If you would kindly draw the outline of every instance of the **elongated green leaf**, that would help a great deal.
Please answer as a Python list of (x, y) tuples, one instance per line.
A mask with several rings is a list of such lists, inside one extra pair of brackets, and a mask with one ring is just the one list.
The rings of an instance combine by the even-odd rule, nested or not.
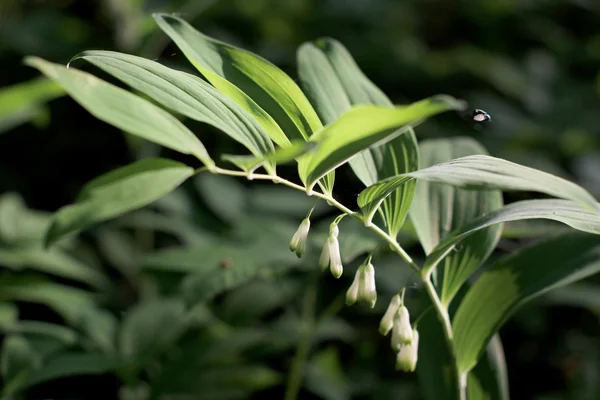
[[(392, 102), (365, 76), (344, 46), (334, 39), (324, 38), (312, 43), (303, 44), (298, 51), (298, 65), (300, 78), (308, 96), (316, 107), (322, 120), (327, 124), (335, 121), (354, 105), (371, 104), (392, 107)], [(414, 133), (410, 130), (386, 144), (360, 152), (349, 160), (349, 164), (359, 179), (367, 186), (386, 178), (419, 169), (418, 147)], [(381, 210), (390, 235), (395, 237), (401, 228), (409, 209), (416, 183), (410, 182), (398, 188), (392, 196), (387, 197)]]
[(20, 247), (18, 248), (0, 248), (0, 264), (5, 267), (15, 270), (30, 269), (86, 283), (94, 287), (99, 288), (106, 287), (108, 280), (101, 273), (71, 257), (58, 249), (51, 249), (47, 250), (37, 247)]
[(271, 153), (266, 154), (262, 156), (238, 155), (232, 155), (226, 154), (222, 155), (222, 159), (230, 162), (246, 172), (251, 172), (253, 171), (268, 161), (278, 164), (283, 164), (292, 161), (316, 148), (316, 144), (311, 142), (294, 141), (287, 147), (278, 149)]
[(52, 213), (28, 209), (20, 195), (13, 192), (9, 192), (0, 196), (0, 239), (5, 243), (16, 246), (22, 247), (26, 247), (33, 244), (37, 245), (42, 241), (50, 223)]
[(310, 191), (318, 180), (332, 170), (343, 164), (358, 153), (372, 146), (383, 144), (408, 131), (414, 125), (431, 116), (450, 110), (458, 110), (464, 107), (464, 103), (451, 97), (439, 95), (405, 106), (400, 106), (392, 108), (377, 106), (357, 106), (345, 113), (335, 122), (325, 127), (310, 138), (311, 142), (317, 143), (318, 148), (301, 163), (299, 172), (301, 178)]
[(469, 400), (509, 400), (508, 380), (503, 348), (498, 333), (492, 337), (486, 348), (485, 352), (475, 368), (469, 372), (468, 376), (467, 391)]
[(8, 329), (14, 325), (18, 319), (18, 309), (15, 304), (7, 302), (0, 302), (0, 331)]
[(65, 377), (88, 375), (98, 375), (108, 373), (116, 369), (123, 364), (122, 360), (115, 356), (109, 356), (101, 354), (68, 352), (58, 355), (45, 362), (43, 366), (29, 377), (27, 384), (30, 386)]
[(67, 345), (72, 345), (76, 342), (78, 335), (73, 329), (60, 325), (38, 321), (19, 321), (11, 330), (12, 333), (16, 333), (24, 335), (31, 335), (31, 334), (51, 337)]
[(93, 306), (93, 293), (67, 286), (50, 282), (38, 281), (32, 281), (25, 279), (14, 279), (4, 278), (0, 284), (0, 300), (30, 302), (45, 305), (49, 307), (55, 311), (70, 324), (77, 325), (81, 320), (89, 308)]
[(207, 166), (211, 168), (214, 164), (199, 139), (173, 116), (150, 102), (87, 73), (75, 69), (52, 63), (36, 57), (27, 57), (25, 63), (38, 69), (49, 78), (60, 84), (76, 101), (97, 118), (117, 127), (127, 132), (185, 154), (193, 154)]
[(600, 234), (600, 214), (589, 211), (568, 200), (556, 200), (544, 199), (542, 200), (531, 200), (519, 201), (490, 212), (451, 232), (439, 243), (427, 257), (423, 267), (425, 273), (429, 272), (451, 251), (464, 239), (476, 232), (487, 227), (511, 221), (530, 219), (547, 219), (561, 222), (573, 228), (587, 233)]
[(103, 51), (86, 51), (75, 58), (83, 58), (119, 79), (134, 88), (149, 96), (166, 107), (174, 111), (196, 120), (207, 123), (221, 130), (250, 150), (257, 157), (274, 151), (274, 147), (267, 133), (254, 117), (235, 102), (207, 83), (196, 76), (168, 68), (156, 62), (139, 57), (115, 52)]
[(86, 185), (82, 190), (76, 203), (64, 207), (56, 212), (46, 238), (48, 244), (52, 243), (64, 236), (78, 232), (91, 226), (96, 223), (109, 219), (146, 205), (167, 194), (193, 174), (193, 169), (175, 161), (159, 158), (142, 160), (110, 172), (95, 179)]
[(551, 174), (487, 155), (473, 155), (455, 159), (412, 172), (402, 174), (379, 182), (364, 190), (359, 197), (359, 205), (371, 214), (383, 199), (397, 188), (413, 178), (446, 184), (467, 189), (491, 189), (514, 190), (536, 191), (560, 198), (572, 200), (588, 207), (592, 210), (596, 210), (596, 201), (585, 189), (573, 183)]
[[(290, 139), (307, 139), (323, 125), (304, 94), (292, 79), (278, 68), (266, 60), (254, 54), (203, 35), (183, 20), (173, 15), (155, 14), (155, 19), (162, 30), (169, 35), (195, 67), (217, 88), (252, 113), (255, 104), (270, 114)], [(240, 97), (234, 86), (247, 94), (256, 104), (249, 103)], [(218, 76), (226, 80), (216, 78)], [(223, 83), (227, 81), (232, 84)]]
[(4, 396), (11, 396), (27, 385), (27, 380), (36, 369), (39, 368), (41, 360), (39, 356), (25, 339), (18, 335), (12, 335), (4, 339), (0, 353), (0, 371), (2, 371), (4, 384), (0, 393)]
[(489, 269), (484, 272), (470, 289), (461, 303), (453, 320), (455, 345), (460, 372), (468, 372), (473, 368), (493, 334), (524, 304), (535, 297), (552, 289), (584, 278), (600, 271), (600, 236), (572, 233), (544, 241), (519, 251), (499, 260)]
[(45, 78), (38, 78), (28, 81), (4, 88), (0, 92), (0, 133), (6, 132), (14, 127), (31, 120), (42, 111), (44, 103), (61, 96), (65, 94), (64, 90), (54, 82)]
[[(451, 231), (464, 225), (483, 214), (502, 206), (502, 197), (500, 191), (472, 191), (420, 180), (417, 183), (415, 196), (409, 213), (419, 240), (427, 254)], [(468, 275), (478, 268), (491, 253), (499, 240), (500, 226), (493, 226), (470, 237), (461, 243), (461, 250), (447, 256), (442, 274), (434, 276), (441, 287), (442, 302), (448, 304)], [(486, 154), (486, 149), (472, 138), (453, 138), (423, 141), (420, 146), (420, 163), (423, 168), (458, 157), (474, 154)]]

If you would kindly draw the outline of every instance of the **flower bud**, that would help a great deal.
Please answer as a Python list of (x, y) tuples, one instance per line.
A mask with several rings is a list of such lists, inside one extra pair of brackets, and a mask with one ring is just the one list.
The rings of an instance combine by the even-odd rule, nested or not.
[(339, 230), (336, 224), (332, 223), (330, 227), (330, 233), (319, 259), (319, 264), (322, 270), (326, 269), (329, 265), (332, 274), (335, 278), (339, 278), (343, 272), (343, 267), (340, 254), (338, 238)]
[(401, 370), (407, 372), (414, 372), (416, 368), (418, 357), (418, 351), (419, 335), (416, 327), (412, 333), (412, 343), (403, 345), (397, 355), (396, 362), (396, 369)]
[(392, 298), (388, 307), (380, 323), (379, 331), (382, 335), (386, 336), (392, 329), (394, 323), (394, 319), (397, 312), (400, 307), (401, 303), (401, 298), (399, 293)]
[(373, 308), (375, 304), (377, 299), (377, 295), (375, 283), (375, 271), (373, 265), (371, 264), (370, 257), (366, 264), (364, 264), (359, 268), (360, 274), (358, 297), (359, 300), (369, 303), (370, 307)]
[(303, 256), (306, 248), (307, 237), (310, 229), (310, 221), (307, 216), (302, 222), (293, 236), (290, 242), (290, 250), (296, 254), (299, 258)]
[(361, 270), (362, 266), (360, 267), (359, 267), (356, 273), (353, 281), (351, 285), (346, 294), (346, 304), (349, 306), (353, 305), (357, 300), (358, 298), (358, 294), (359, 290)]
[(394, 318), (394, 322), (392, 330), (392, 336), (391, 343), (392, 347), (395, 351), (399, 351), (403, 345), (410, 344), (413, 338), (413, 332), (410, 323), (410, 318), (409, 313), (406, 307), (403, 304), (398, 310)]

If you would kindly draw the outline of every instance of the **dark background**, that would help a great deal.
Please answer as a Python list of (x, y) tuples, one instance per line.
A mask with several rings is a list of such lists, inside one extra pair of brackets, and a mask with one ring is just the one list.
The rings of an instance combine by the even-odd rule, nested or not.
[[(26, 55), (34, 55), (65, 64), (78, 52), (89, 49), (115, 50), (140, 55), (191, 72), (191, 66), (155, 25), (150, 14), (156, 11), (178, 12), (202, 32), (262, 55), (295, 77), (295, 51), (301, 43), (323, 36), (335, 37), (347, 47), (361, 68), (395, 103), (405, 103), (443, 92), (467, 100), (472, 108), (480, 108), (491, 114), (492, 123), (477, 125), (458, 113), (442, 115), (416, 129), (418, 140), (434, 137), (471, 136), (483, 143), (491, 154), (563, 176), (580, 184), (600, 197), (600, 3), (590, 0), (553, 1), (536, 0), (425, 1), (359, 0), (239, 0), (189, 1), (163, 0), (0, 0), (0, 88), (37, 78), (38, 72), (20, 63)], [(0, 193), (17, 192), (31, 209), (53, 211), (73, 201), (82, 185), (100, 174), (158, 151), (154, 146), (131, 140), (119, 131), (95, 119), (68, 97), (63, 97), (38, 105), (31, 118), (16, 126), (0, 131)], [(585, 282), (585, 293), (576, 286), (532, 302), (501, 330), (513, 399), (600, 399), (600, 348), (598, 319), (599, 303), (594, 277)], [(381, 392), (346, 395), (355, 398), (418, 398), (412, 375), (393, 373), (392, 357), (383, 350), (356, 355), (358, 347), (333, 341), (348, 379), (371, 381)], [(24, 392), (27, 398), (115, 398), (121, 380), (110, 374), (69, 378)], [(374, 336), (379, 316), (359, 311), (341, 313), (343, 320), (353, 326), (361, 340), (382, 341)], [(218, 233), (227, 225), (201, 193), (193, 196), (198, 225)], [(227, 138), (202, 125), (189, 123), (214, 155), (236, 148)], [(339, 174), (335, 193), (349, 204), (361, 189), (348, 173)], [(116, 286), (120, 278), (108, 256), (104, 257), (93, 233), (83, 238), (100, 256)], [(46, 311), (21, 305), (21, 314), (30, 318), (51, 319)], [(283, 385), (255, 389), (257, 399), (268, 393), (282, 398)], [(501, 242), (499, 253), (521, 246), (524, 240), (507, 238)], [(291, 353), (270, 358), (269, 364), (284, 371)], [(299, 398), (330, 398), (317, 391), (306, 389)], [(80, 60), (74, 66), (107, 78)], [(121, 309), (135, 304), (135, 300), (118, 298)], [(396, 380), (406, 384), (408, 389), (390, 389)], [(505, 201), (520, 199), (527, 195), (507, 194)], [(259, 184), (242, 182), (240, 191)], [(344, 291), (343, 284), (326, 281), (330, 284)]]

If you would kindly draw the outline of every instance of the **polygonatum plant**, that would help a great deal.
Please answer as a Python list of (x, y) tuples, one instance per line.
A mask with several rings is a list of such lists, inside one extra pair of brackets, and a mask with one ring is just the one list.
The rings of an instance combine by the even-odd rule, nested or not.
[[(430, 306), (419, 318), (410, 317), (402, 281), (381, 320), (380, 333), (391, 336), (391, 349), (397, 353), (397, 369), (417, 371), (426, 399), (507, 399), (507, 379), (497, 330), (522, 304), (551, 289), (596, 273), (600, 266), (600, 206), (584, 188), (553, 175), (488, 155), (483, 147), (470, 137), (417, 141), (414, 129), (422, 122), (443, 112), (464, 110), (467, 104), (448, 95), (438, 95), (406, 105), (395, 105), (363, 74), (347, 50), (338, 41), (326, 38), (302, 45), (297, 53), (298, 75), (302, 89), (284, 71), (257, 55), (206, 36), (177, 16), (160, 14), (154, 19), (203, 77), (166, 67), (155, 61), (111, 51), (85, 51), (73, 59), (87, 61), (132, 88), (138, 95), (77, 69), (30, 56), (24, 61), (57, 83), (92, 115), (126, 132), (184, 154), (195, 156), (203, 166), (196, 168), (165, 158), (144, 159), (96, 178), (84, 187), (75, 202), (55, 212), (45, 239), (47, 245), (159, 199), (196, 174), (207, 173), (270, 181), (325, 201), (341, 212), (331, 225), (318, 264), (337, 278), (344, 273), (338, 240), (338, 223), (345, 217), (354, 218), (376, 233), (413, 271)], [(542, 218), (561, 222), (580, 232), (557, 235), (494, 261), (492, 266), (473, 278), (497, 245), (504, 222)], [(246, 148), (247, 154), (221, 156), (221, 161), (234, 167), (226, 168), (207, 151), (200, 139), (170, 112), (216, 127)], [(376, 302), (377, 257), (370, 253), (359, 269), (345, 297), (349, 305), (361, 300), (372, 307)], [(347, 163), (364, 187), (355, 204), (343, 204), (334, 198), (335, 169)], [(426, 256), (421, 266), (399, 244), (398, 234), (409, 217)], [(310, 225), (310, 211), (289, 244), (298, 257), (304, 256)], [(503, 204), (501, 190), (537, 192), (553, 197)], [(278, 175), (278, 165), (297, 163), (298, 181), (287, 180)]]

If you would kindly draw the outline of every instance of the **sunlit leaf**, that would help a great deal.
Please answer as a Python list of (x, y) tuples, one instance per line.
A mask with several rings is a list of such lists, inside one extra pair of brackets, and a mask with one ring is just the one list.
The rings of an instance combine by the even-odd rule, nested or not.
[[(218, 89), (229, 96), (254, 115), (257, 105), (271, 115), (289, 139), (308, 139), (312, 133), (320, 129), (322, 125), (316, 113), (303, 93), (293, 80), (285, 73), (268, 61), (252, 53), (211, 38), (199, 32), (183, 20), (173, 15), (155, 14), (154, 16), (160, 28), (168, 34), (195, 67)], [(236, 87), (250, 97), (255, 103), (248, 102), (237, 93)]]
[(556, 287), (580, 280), (600, 271), (600, 237), (581, 233), (574, 233), (567, 235), (563, 235), (538, 243), (502, 258), (480, 276), (464, 297), (453, 319), (454, 336), (459, 368), (461, 372), (468, 372), (474, 367), (492, 336), (522, 305), (534, 298)]
[(256, 156), (260, 156), (274, 151), (274, 147), (268, 135), (254, 117), (235, 102), (207, 83), (196, 76), (166, 67), (157, 62), (134, 56), (110, 51), (86, 51), (75, 58), (83, 58), (119, 79), (139, 91), (149, 96), (164, 106), (172, 110), (195, 120), (207, 123), (221, 130), (242, 144)]
[(330, 171), (343, 164), (358, 153), (373, 146), (383, 144), (408, 131), (414, 125), (430, 117), (445, 111), (462, 109), (465, 105), (461, 102), (448, 96), (436, 96), (405, 106), (389, 107), (362, 105), (357, 106), (345, 113), (336, 121), (320, 130), (311, 137), (309, 141), (317, 143), (317, 150), (307, 155), (301, 163), (299, 171), (301, 178), (310, 191), (318, 180)]
[(212, 167), (214, 164), (199, 139), (178, 120), (173, 116), (150, 102), (127, 91), (104, 81), (88, 73), (49, 62), (36, 57), (27, 57), (25, 63), (38, 69), (49, 78), (60, 84), (72, 97), (95, 117), (119, 128), (124, 131), (162, 145), (185, 154), (192, 154), (202, 161), (207, 167)]
[(88, 183), (82, 190), (75, 203), (64, 207), (56, 212), (46, 238), (46, 242), (50, 244), (64, 236), (84, 230), (97, 223), (118, 216), (127, 212), (144, 206), (167, 194), (193, 174), (193, 169), (175, 161), (164, 159), (144, 159), (101, 176)]
[[(372, 104), (393, 107), (392, 101), (365, 76), (344, 46), (334, 39), (324, 38), (312, 43), (305, 43), (298, 51), (298, 66), (300, 78), (308, 96), (315, 106), (324, 123), (332, 123), (353, 106), (361, 104)], [(357, 176), (367, 187), (380, 180), (403, 173), (416, 170), (419, 166), (418, 148), (414, 132), (410, 130), (383, 145), (365, 150), (350, 159), (349, 164)], [(393, 195), (387, 197), (381, 210), (390, 235), (395, 237), (401, 228), (407, 215), (414, 192), (416, 182), (409, 182), (397, 189)]]

